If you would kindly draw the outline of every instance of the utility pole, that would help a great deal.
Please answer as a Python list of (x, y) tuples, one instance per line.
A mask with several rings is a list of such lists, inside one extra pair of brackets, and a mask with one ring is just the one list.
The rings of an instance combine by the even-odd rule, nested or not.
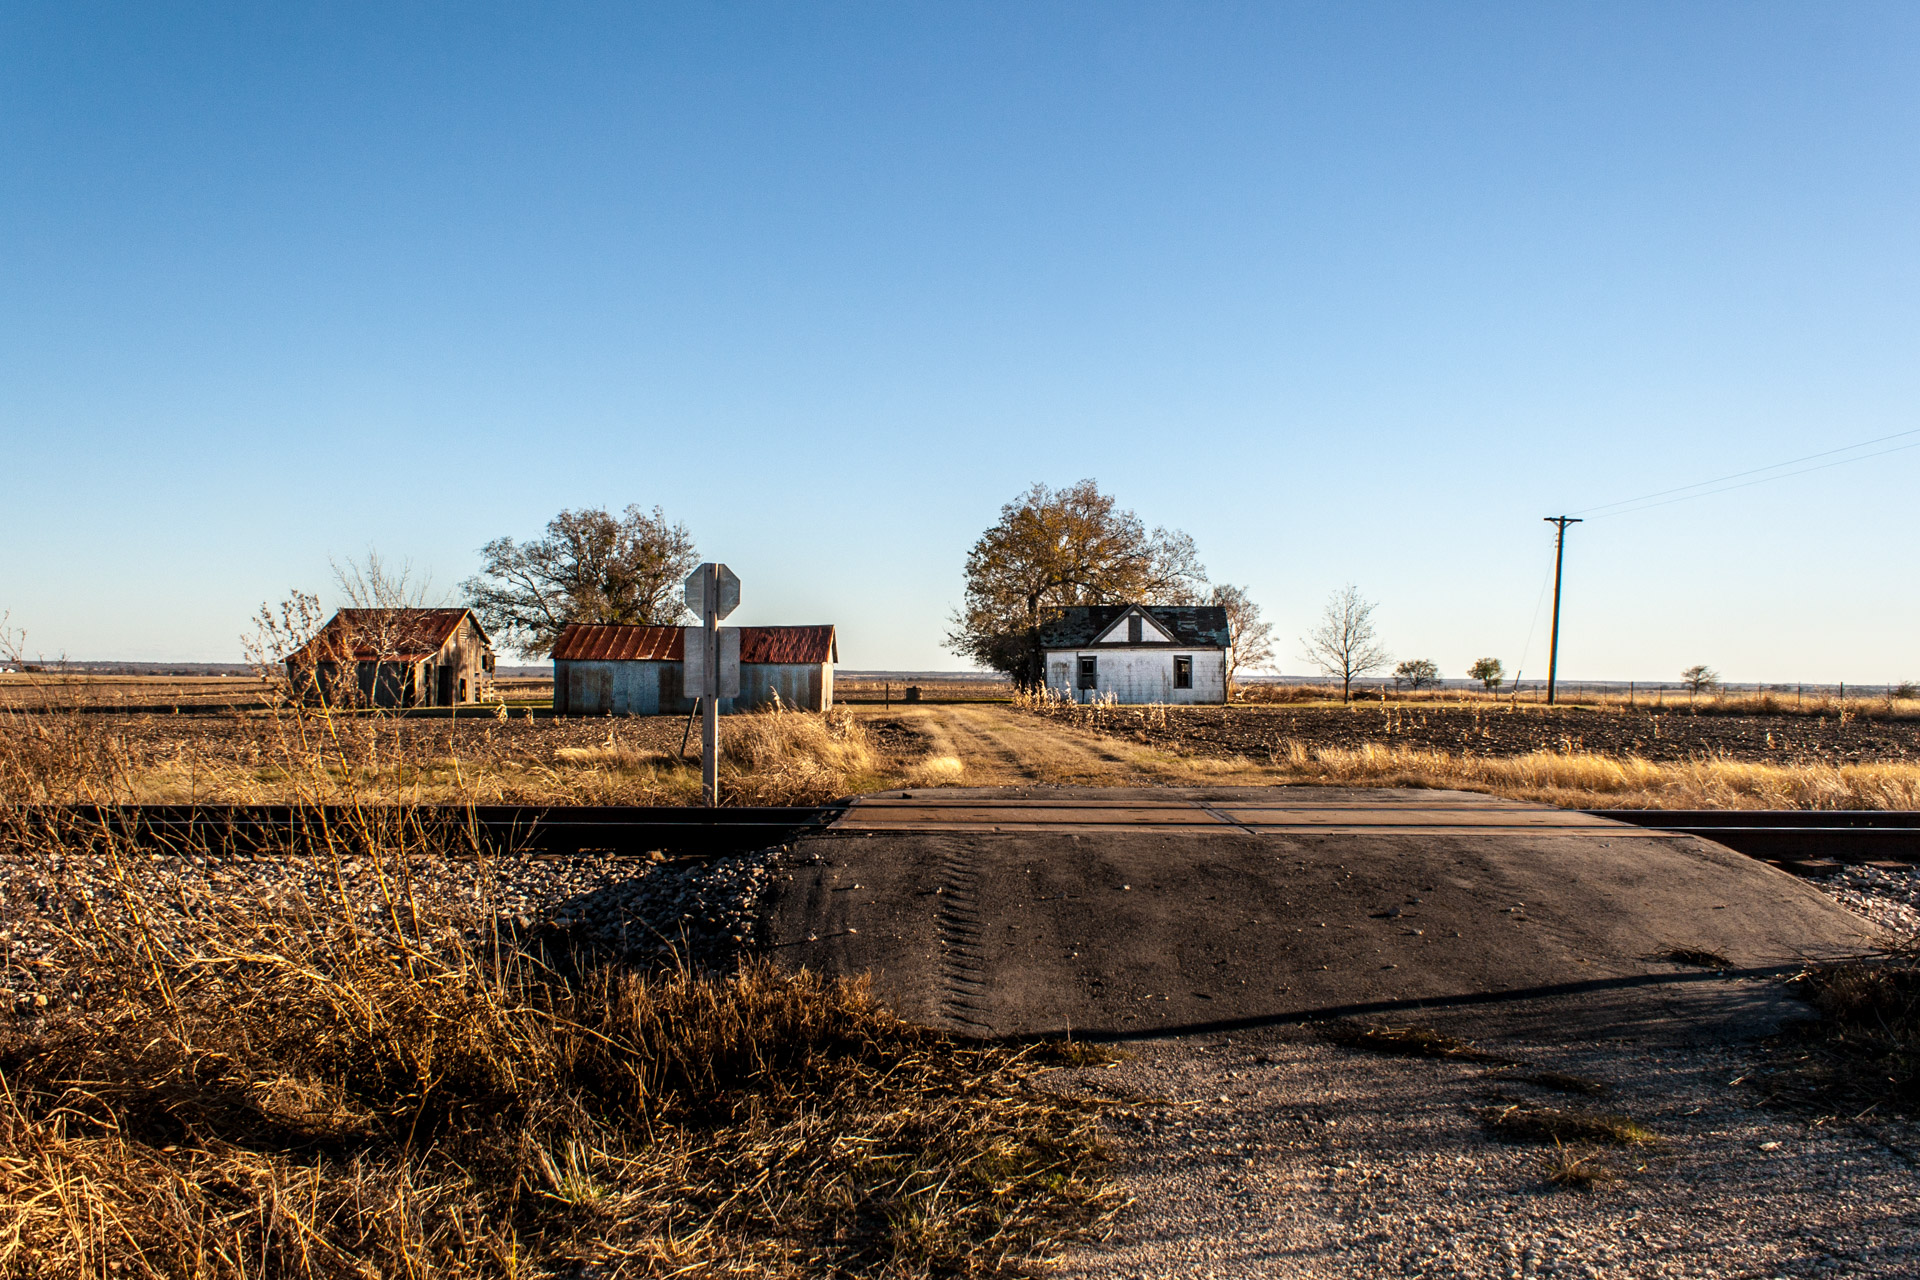
[(1565, 534), (1568, 524), (1583, 522), (1580, 518), (1564, 516), (1543, 518), (1545, 522), (1556, 523), (1556, 556), (1554, 576), (1554, 597), (1551, 630), (1549, 668), (1546, 703), (1552, 705), (1555, 701), (1555, 687), (1557, 672), (1557, 651), (1560, 614), (1562, 570)]

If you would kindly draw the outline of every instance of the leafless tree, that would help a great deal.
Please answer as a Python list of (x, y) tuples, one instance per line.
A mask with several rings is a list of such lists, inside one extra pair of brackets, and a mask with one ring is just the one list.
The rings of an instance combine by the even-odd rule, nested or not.
[(1244, 670), (1257, 670), (1268, 666), (1273, 659), (1272, 625), (1261, 619), (1259, 606), (1252, 600), (1244, 588), (1228, 584), (1218, 584), (1212, 588), (1208, 603), (1226, 610), (1229, 637), (1226, 659), (1226, 696), (1230, 701), (1238, 674)]
[(1324, 673), (1342, 679), (1344, 701), (1350, 701), (1352, 679), (1385, 667), (1391, 659), (1388, 652), (1379, 642), (1371, 619), (1376, 604), (1365, 599), (1354, 584), (1349, 583), (1329, 597), (1320, 624), (1302, 639), (1304, 656)]
[(1691, 696), (1696, 696), (1701, 693), (1711, 691), (1719, 685), (1719, 674), (1705, 664), (1696, 664), (1681, 672), (1681, 679), (1688, 689)]

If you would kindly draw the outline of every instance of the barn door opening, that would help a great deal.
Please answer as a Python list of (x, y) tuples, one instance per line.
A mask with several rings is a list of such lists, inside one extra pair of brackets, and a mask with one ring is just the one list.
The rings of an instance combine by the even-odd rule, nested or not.
[(437, 685), (435, 705), (442, 706), (449, 706), (453, 704), (454, 670), (451, 666), (441, 666), (437, 669)]

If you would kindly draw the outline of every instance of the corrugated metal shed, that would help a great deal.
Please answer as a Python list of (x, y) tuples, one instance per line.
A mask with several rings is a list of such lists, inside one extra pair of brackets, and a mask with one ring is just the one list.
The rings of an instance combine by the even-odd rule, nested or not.
[[(685, 713), (693, 703), (683, 686), (685, 645), (696, 628), (574, 623), (561, 631), (552, 650), (555, 672), (555, 712), (564, 715), (638, 714), (643, 715)], [(741, 627), (741, 694), (719, 700), (725, 714), (774, 704), (823, 712), (832, 705), (832, 666), (837, 660), (837, 640), (834, 626)]]

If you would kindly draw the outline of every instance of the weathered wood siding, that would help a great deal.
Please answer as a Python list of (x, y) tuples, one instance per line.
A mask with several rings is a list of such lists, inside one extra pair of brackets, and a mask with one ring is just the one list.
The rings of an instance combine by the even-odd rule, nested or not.
[[(1225, 702), (1225, 653), (1216, 649), (1181, 649), (1162, 646), (1138, 649), (1103, 643), (1089, 648), (1046, 651), (1047, 684), (1051, 693), (1081, 702), (1108, 700), (1125, 704), (1194, 704)], [(1096, 657), (1096, 687), (1091, 691), (1078, 688), (1079, 659), (1083, 656)], [(1174, 688), (1174, 658), (1192, 658), (1193, 688)]]
[[(611, 661), (555, 660), (555, 713), (575, 716), (688, 714), (695, 702), (682, 691), (682, 662), (609, 660)], [(718, 703), (721, 715), (773, 706), (776, 693), (781, 706), (809, 710), (825, 710), (832, 705), (832, 669), (830, 664), (777, 664), (742, 663), (740, 696), (722, 699)]]

